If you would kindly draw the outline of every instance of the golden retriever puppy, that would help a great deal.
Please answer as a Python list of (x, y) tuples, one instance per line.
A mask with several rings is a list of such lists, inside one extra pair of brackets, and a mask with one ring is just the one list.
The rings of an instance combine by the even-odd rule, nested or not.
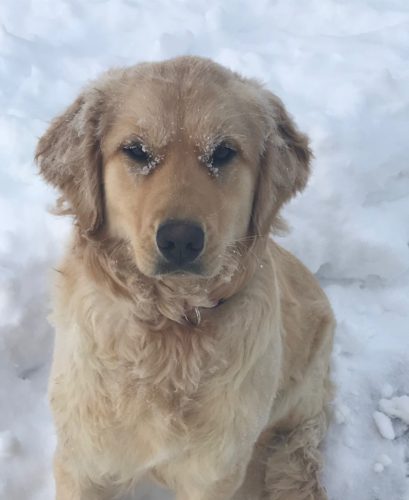
[(50, 385), (50, 399), (58, 437), (55, 466), (57, 500), (89, 500), (114, 498), (132, 487), (143, 477), (155, 478), (175, 492), (177, 500), (220, 500), (237, 499), (302, 500), (327, 498), (319, 482), (321, 460), (318, 448), (326, 429), (326, 408), (331, 392), (328, 371), (334, 319), (326, 298), (313, 276), (295, 258), (268, 238), (282, 205), (306, 185), (311, 155), (306, 136), (299, 132), (278, 98), (254, 81), (242, 77), (204, 58), (185, 57), (112, 71), (90, 85), (52, 125), (38, 143), (37, 159), (42, 176), (61, 191), (59, 212), (75, 216), (74, 236), (56, 277), (53, 322), (57, 333)]

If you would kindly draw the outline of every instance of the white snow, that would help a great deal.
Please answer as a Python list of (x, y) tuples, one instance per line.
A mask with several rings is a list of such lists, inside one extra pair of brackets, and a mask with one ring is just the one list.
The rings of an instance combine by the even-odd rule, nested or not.
[(384, 466), (383, 464), (379, 463), (375, 463), (373, 469), (375, 472), (379, 473), (383, 472), (385, 467)]
[[(409, 6), (408, 0), (194, 0), (1, 0), (0, 5), (0, 500), (52, 500), (51, 460), (55, 439), (47, 404), (46, 383), (52, 347), (52, 332), (47, 323), (49, 271), (56, 262), (68, 233), (69, 222), (46, 213), (56, 196), (39, 178), (32, 161), (35, 143), (51, 119), (74, 99), (82, 86), (108, 67), (187, 54), (205, 55), (246, 75), (259, 78), (282, 98), (302, 129), (310, 135), (315, 155), (314, 172), (307, 190), (284, 210), (293, 232), (279, 241), (301, 258), (320, 279), (334, 307), (338, 322), (333, 359), (333, 374), (337, 387), (332, 425), (324, 446), (326, 463), (324, 477), (331, 500), (408, 500), (409, 435), (408, 431), (409, 357)], [(376, 411), (391, 421), (396, 439), (384, 439), (372, 419)], [(145, 487), (138, 492), (137, 500), (171, 498)]]
[(10, 431), (0, 432), (0, 459), (8, 459), (14, 455), (18, 452), (19, 444), (18, 440), (13, 435)]
[(379, 407), (383, 412), (391, 417), (397, 418), (401, 420), (405, 423), (409, 425), (409, 396), (405, 395), (400, 397), (395, 397), (389, 400), (387, 399), (381, 399), (379, 403)]
[(378, 430), (383, 438), (391, 440), (395, 439), (395, 434), (391, 419), (383, 413), (376, 410), (373, 415), (374, 420)]
[(382, 454), (379, 458), (379, 462), (385, 467), (387, 467), (391, 465), (392, 463), (392, 461), (388, 455), (384, 454)]
[(393, 396), (394, 390), (392, 386), (389, 384), (387, 383), (383, 385), (380, 391), (380, 394), (385, 398), (389, 398)]

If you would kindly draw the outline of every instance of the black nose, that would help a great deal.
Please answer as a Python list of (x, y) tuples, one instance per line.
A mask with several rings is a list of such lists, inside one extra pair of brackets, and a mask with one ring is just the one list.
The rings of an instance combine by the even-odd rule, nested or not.
[(167, 261), (180, 267), (195, 260), (203, 250), (204, 244), (204, 233), (200, 226), (193, 223), (181, 221), (169, 221), (160, 226), (157, 232), (156, 239), (157, 245), (160, 251)]

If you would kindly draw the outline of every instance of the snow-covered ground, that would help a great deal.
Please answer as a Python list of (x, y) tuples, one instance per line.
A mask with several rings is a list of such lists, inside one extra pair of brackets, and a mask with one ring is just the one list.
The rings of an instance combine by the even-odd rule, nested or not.
[[(36, 141), (51, 118), (69, 104), (84, 83), (108, 67), (187, 54), (206, 55), (244, 74), (262, 79), (270, 89), (280, 95), (303, 129), (310, 135), (315, 153), (314, 173), (307, 190), (286, 208), (285, 213), (293, 231), (280, 242), (298, 255), (323, 282), (339, 320), (332, 366), (338, 391), (334, 406), (335, 417), (325, 444), (326, 463), (325, 480), (331, 500), (409, 500), (409, 399), (409, 311), (409, 0), (2, 0), (0, 4), (0, 500), (52, 500), (51, 457), (55, 441), (46, 398), (46, 383), (53, 337), (47, 322), (49, 272), (61, 252), (70, 222), (46, 214), (56, 195), (38, 178), (32, 159)], [(138, 500), (152, 498), (148, 492), (137, 495)]]

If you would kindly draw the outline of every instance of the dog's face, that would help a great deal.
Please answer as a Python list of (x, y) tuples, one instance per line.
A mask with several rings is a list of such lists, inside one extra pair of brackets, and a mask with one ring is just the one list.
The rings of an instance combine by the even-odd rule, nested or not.
[(198, 58), (181, 58), (164, 63), (146, 64), (122, 71), (111, 72), (78, 98), (63, 116), (56, 120), (40, 142), (37, 153), (41, 170), (46, 179), (58, 186), (71, 206), (81, 230), (93, 237), (100, 236), (118, 238), (131, 244), (136, 265), (147, 276), (182, 275), (216, 276), (239, 248), (259, 236), (268, 234), (270, 226), (282, 203), (304, 186), (308, 173), (310, 155), (306, 138), (297, 131), (278, 99), (255, 83), (245, 79), (209, 61)]
[(258, 110), (248, 102), (233, 78), (214, 81), (212, 74), (186, 75), (183, 71), (155, 79), (144, 74), (131, 80), (120, 100), (125, 103), (113, 119), (111, 128), (102, 144), (106, 214), (109, 233), (131, 241), (138, 268), (145, 274), (152, 275), (167, 273), (194, 273), (211, 277), (219, 272), (227, 255), (247, 236), (257, 176), (257, 168), (263, 145), (262, 131), (254, 117)]

